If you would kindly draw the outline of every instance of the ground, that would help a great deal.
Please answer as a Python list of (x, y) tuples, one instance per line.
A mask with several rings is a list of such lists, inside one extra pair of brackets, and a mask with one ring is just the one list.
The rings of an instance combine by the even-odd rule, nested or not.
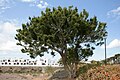
[[(95, 66), (91, 68), (88, 68), (90, 69), (86, 72), (83, 72), (83, 74), (80, 74), (78, 78), (75, 80), (120, 80), (120, 64), (116, 64), (118, 65), (108, 65), (96, 66), (98, 67)], [(4, 72), (6, 73), (1, 72), (0, 75), (0, 80), (47, 80), (49, 76), (47, 73), (41, 73), (37, 74), (33, 73), (14, 73)], [(84, 67), (83, 69), (85, 69)]]
[(32, 75), (28, 74), (24, 74), (14, 73), (0, 73), (0, 80), (47, 80), (48, 76), (47, 74), (40, 74), (38, 75), (39, 74), (35, 75), (30, 74)]
[(104, 65), (96, 67), (93, 67), (89, 69), (86, 73), (80, 75), (78, 80), (120, 80), (120, 64), (116, 64), (118, 65)]

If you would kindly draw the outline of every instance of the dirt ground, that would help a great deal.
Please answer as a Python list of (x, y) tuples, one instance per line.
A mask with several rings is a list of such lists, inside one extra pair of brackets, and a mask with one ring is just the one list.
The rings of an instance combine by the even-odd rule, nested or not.
[(0, 80), (47, 80), (48, 76), (47, 74), (43, 74), (35, 75), (25, 74), (11, 73), (0, 73)]
[[(95, 67), (88, 70), (84, 75), (80, 75), (77, 80), (120, 80), (120, 64), (116, 65), (110, 65), (104, 66), (104, 65), (99, 67)], [(0, 80), (47, 80), (49, 77), (50, 76), (46, 73), (42, 74), (44, 73), (37, 73), (37, 74), (33, 72), (31, 73), (17, 73), (3, 72), (5, 73), (0, 73)]]
[(54, 69), (51, 67), (26, 67), (28, 66), (23, 67), (17, 66), (18, 67), (14, 66), (0, 66), (0, 80), (47, 80), (50, 75), (50, 73), (55, 72), (53, 71), (59, 68), (54, 68)]

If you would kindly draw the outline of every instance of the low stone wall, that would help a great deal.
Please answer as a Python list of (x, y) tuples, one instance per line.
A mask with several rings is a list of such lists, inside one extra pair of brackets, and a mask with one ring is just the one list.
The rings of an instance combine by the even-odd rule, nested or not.
[(42, 71), (42, 67), (30, 67), (24, 66), (26, 67), (14, 66), (0, 66), (0, 73), (41, 73)]

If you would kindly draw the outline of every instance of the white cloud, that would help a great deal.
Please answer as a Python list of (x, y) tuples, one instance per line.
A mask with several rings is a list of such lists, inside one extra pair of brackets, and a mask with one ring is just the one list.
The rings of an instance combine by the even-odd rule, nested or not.
[(31, 8), (33, 6), (39, 7), (37, 8), (43, 9), (47, 7), (48, 5), (48, 3), (42, 0), (20, 0), (23, 2), (30, 3)]
[(0, 8), (8, 7), (9, 6), (10, 8), (10, 4), (11, 5), (15, 2), (12, 0), (0, 0)]
[(46, 2), (40, 1), (40, 3), (36, 6), (41, 9), (42, 9), (47, 7), (48, 5), (48, 3)]
[(16, 45), (14, 41), (8, 41), (10, 40), (6, 41), (6, 43), (2, 43), (0, 47), (0, 51), (12, 51), (16, 50), (15, 47), (16, 49)]
[[(115, 39), (107, 45), (106, 48), (115, 48), (120, 47), (120, 40), (116, 39)], [(102, 45), (101, 48), (104, 48), (104, 45)]]
[(5, 7), (0, 8), (3, 10), (10, 8), (9, 6), (5, 6)]
[(5, 13), (5, 10), (11, 8), (13, 5), (14, 1), (12, 0), (0, 0), (0, 13), (1, 15), (4, 11)]
[(118, 9), (114, 9), (108, 12), (107, 15), (110, 16), (114, 16), (112, 17), (119, 16), (120, 16), (120, 7), (116, 8)]
[(8, 53), (16, 51), (17, 51), (21, 50), (19, 49), (20, 47), (16, 45), (16, 40), (14, 38), (16, 31), (17, 27), (15, 23), (7, 21), (8, 22), (0, 22), (0, 53), (4, 53), (2, 52), (7, 53)]
[(20, 0), (23, 2), (34, 2), (36, 0)]
[(8, 0), (0, 0), (0, 9), (1, 9), (7, 6), (8, 2)]
[(13, 34), (17, 31), (15, 31), (17, 28), (15, 24), (10, 22), (5, 22), (0, 25), (1, 29), (1, 33), (6, 35), (7, 34), (8, 35)]
[(44, 1), (40, 1), (41, 5), (43, 2)]
[(120, 40), (116, 39), (114, 39), (107, 47), (107, 48), (111, 48), (120, 47)]

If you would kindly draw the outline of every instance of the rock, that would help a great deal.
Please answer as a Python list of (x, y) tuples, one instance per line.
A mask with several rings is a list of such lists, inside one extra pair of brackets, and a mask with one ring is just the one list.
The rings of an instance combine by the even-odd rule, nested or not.
[(54, 75), (49, 76), (48, 80), (63, 80), (69, 77), (69, 75), (68, 71), (67, 71), (63, 69), (58, 69), (60, 70), (56, 70), (53, 74)]

